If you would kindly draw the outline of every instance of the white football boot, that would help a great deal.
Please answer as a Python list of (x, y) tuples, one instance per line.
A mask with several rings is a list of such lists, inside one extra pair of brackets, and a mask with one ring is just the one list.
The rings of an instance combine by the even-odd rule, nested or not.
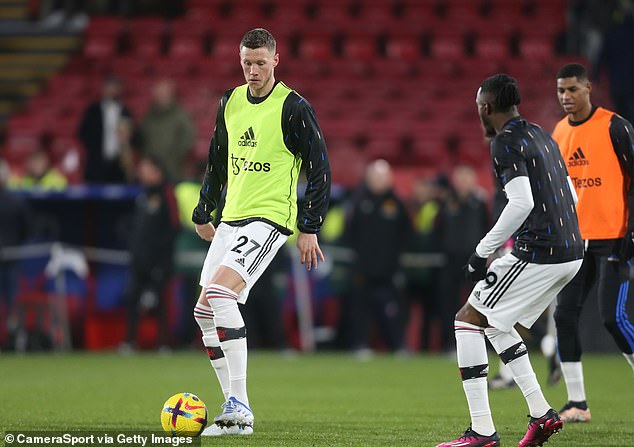
[(212, 437), (221, 436), (227, 434), (224, 428), (219, 426), (214, 423), (212, 423), (204, 429), (200, 435), (201, 436), (208, 436)]
[(254, 416), (252, 411), (249, 407), (238, 400), (234, 397), (230, 397), (222, 406), (223, 412), (214, 418), (214, 425), (224, 429), (226, 434), (232, 434), (249, 435), (253, 433)]

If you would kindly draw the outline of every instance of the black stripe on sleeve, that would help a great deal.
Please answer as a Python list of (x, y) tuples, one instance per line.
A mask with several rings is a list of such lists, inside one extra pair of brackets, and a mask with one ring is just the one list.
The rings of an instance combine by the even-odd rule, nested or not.
[(286, 146), (291, 153), (300, 155), (302, 160), (302, 168), (305, 172), (307, 181), (303, 204), (298, 213), (298, 229), (304, 233), (315, 233), (319, 232), (327, 210), (330, 196), (331, 176), (330, 166), (325, 141), (312, 106), (302, 97), (293, 91), (288, 96), (285, 101), (282, 114), (282, 129)]

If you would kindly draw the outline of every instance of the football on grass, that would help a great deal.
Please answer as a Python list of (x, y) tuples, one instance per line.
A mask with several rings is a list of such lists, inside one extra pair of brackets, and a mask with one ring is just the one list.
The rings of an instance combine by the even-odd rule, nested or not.
[(207, 424), (207, 410), (205, 404), (195, 395), (191, 393), (179, 393), (170, 397), (164, 404), (161, 414), (161, 423), (164, 430), (173, 436), (199, 436)]

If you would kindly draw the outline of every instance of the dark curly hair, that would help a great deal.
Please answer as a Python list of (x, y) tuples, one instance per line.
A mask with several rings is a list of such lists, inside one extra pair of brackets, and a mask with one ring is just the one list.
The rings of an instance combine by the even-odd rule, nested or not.
[(484, 80), (480, 87), (482, 93), (490, 93), (492, 97), (492, 102), (491, 102), (495, 112), (504, 113), (508, 112), (515, 106), (519, 104), (521, 100), (517, 81), (509, 75), (503, 73), (499, 73)]

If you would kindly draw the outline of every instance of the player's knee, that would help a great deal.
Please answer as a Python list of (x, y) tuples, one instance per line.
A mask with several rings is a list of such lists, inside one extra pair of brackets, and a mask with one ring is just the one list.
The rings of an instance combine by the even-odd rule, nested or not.
[(454, 316), (454, 321), (460, 321), (475, 325), (481, 327), (487, 327), (487, 318), (475, 309), (467, 302)]
[(525, 344), (520, 336), (514, 328), (508, 332), (501, 331), (500, 329), (493, 327), (487, 327), (485, 330), (485, 334), (503, 362), (507, 364), (512, 361), (527, 354), (528, 352)]
[(556, 325), (558, 331), (576, 331), (578, 317), (576, 313), (573, 309), (563, 308), (558, 306), (555, 312), (553, 317), (555, 321)]
[(494, 327), (489, 326), (484, 331), (487, 338), (492, 344), (495, 344), (498, 339), (503, 335), (503, 332), (498, 329)]
[(205, 309), (198, 305), (194, 308), (193, 315), (194, 319), (200, 328), (204, 333), (208, 328), (214, 328), (214, 315), (210, 308)]
[(208, 287), (206, 296), (213, 311), (216, 328), (219, 332), (219, 338), (223, 341), (220, 335), (221, 328), (235, 329), (244, 327), (244, 323), (237, 302), (237, 295), (231, 290), (215, 284)]
[(202, 335), (203, 344), (207, 350), (210, 359), (213, 360), (223, 357), (221, 349), (219, 352), (219, 345), (220, 345), (214, 322), (214, 315), (210, 307), (198, 303), (194, 308), (193, 314), (194, 319), (200, 328)]

